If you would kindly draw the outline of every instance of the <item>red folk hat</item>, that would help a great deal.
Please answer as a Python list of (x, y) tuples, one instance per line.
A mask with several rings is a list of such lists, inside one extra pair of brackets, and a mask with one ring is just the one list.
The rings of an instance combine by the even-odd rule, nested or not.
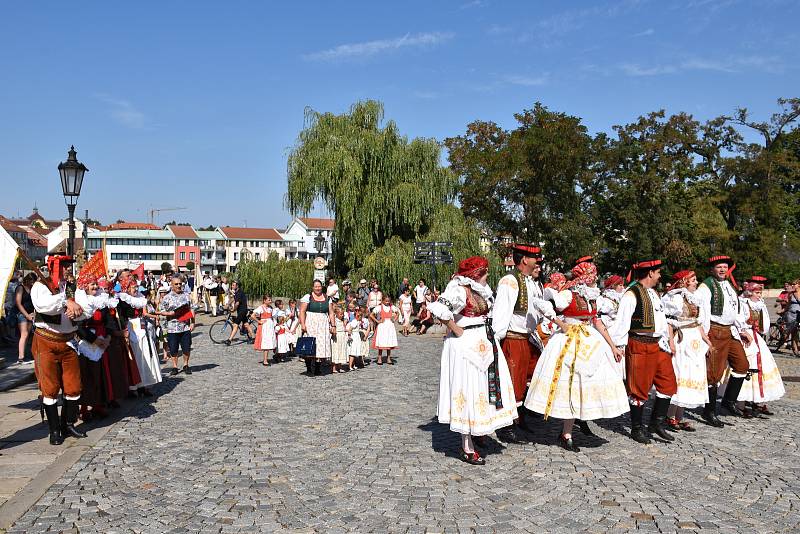
[(603, 286), (607, 289), (620, 284), (625, 283), (622, 277), (618, 275), (612, 275), (605, 279)]
[(47, 265), (50, 278), (55, 286), (58, 286), (60, 282), (60, 266), (75, 262), (72, 256), (64, 255), (50, 255), (47, 259)]
[(673, 274), (672, 278), (671, 283), (667, 289), (667, 291), (671, 290), (677, 287), (683, 287), (683, 284), (691, 277), (696, 275), (695, 271), (689, 270), (682, 270)]
[(746, 282), (758, 284), (762, 285), (766, 285), (769, 280), (766, 277), (758, 275), (754, 275), (747, 279)]
[(709, 266), (713, 266), (719, 264), (724, 263), (730, 266), (735, 265), (731, 257), (726, 255), (717, 255), (709, 258), (707, 264)]
[(576, 266), (581, 263), (593, 263), (593, 256), (589, 255), (585, 256), (583, 256), (579, 258), (574, 261), (574, 265)]
[(537, 246), (528, 244), (515, 243), (509, 247), (512, 251), (520, 253), (528, 257), (541, 258), (542, 256), (541, 248)]
[(472, 256), (461, 261), (458, 266), (457, 274), (461, 276), (468, 277), (477, 280), (487, 272), (489, 264), (486, 258), (479, 256)]
[(630, 282), (635, 271), (647, 269), (654, 269), (659, 268), (663, 265), (661, 259), (654, 259), (652, 260), (641, 261), (633, 264), (631, 268), (626, 277), (626, 281)]

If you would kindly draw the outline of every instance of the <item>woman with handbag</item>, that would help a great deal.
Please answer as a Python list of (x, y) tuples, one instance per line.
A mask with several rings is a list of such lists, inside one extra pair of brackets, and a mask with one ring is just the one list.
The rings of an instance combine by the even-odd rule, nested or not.
[[(307, 372), (310, 377), (320, 374), (322, 360), (331, 360), (331, 335), (335, 333), (335, 320), (332, 301), (324, 292), (323, 285), (320, 280), (314, 280), (311, 293), (303, 296), (300, 301), (299, 316), (302, 335), (298, 340), (295, 351), (299, 356), (304, 356), (306, 360)], [(307, 338), (315, 340), (309, 344)]]

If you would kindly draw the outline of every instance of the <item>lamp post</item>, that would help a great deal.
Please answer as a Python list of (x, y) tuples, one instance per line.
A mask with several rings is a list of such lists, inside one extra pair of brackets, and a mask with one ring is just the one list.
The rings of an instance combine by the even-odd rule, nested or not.
[(66, 162), (62, 162), (58, 166), (62, 187), (62, 191), (65, 198), (65, 202), (68, 208), (69, 218), (69, 235), (67, 243), (67, 255), (72, 256), (74, 253), (75, 228), (74, 215), (78, 197), (79, 197), (85, 172), (89, 170), (85, 166), (77, 160), (74, 146), (72, 146), (68, 152), (68, 158)]
[(317, 252), (321, 255), (325, 247), (326, 242), (325, 238), (320, 230), (317, 235), (314, 239), (315, 248)]

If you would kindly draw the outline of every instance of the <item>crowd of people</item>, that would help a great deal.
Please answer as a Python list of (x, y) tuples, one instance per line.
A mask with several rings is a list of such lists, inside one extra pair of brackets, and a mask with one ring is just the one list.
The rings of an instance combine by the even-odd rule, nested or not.
[[(527, 442), (526, 431), (535, 431), (540, 421), (555, 417), (563, 422), (558, 444), (570, 451), (580, 451), (572, 432), (576, 424), (583, 435), (595, 435), (587, 422), (630, 414), (630, 438), (640, 443), (673, 442), (676, 434), (696, 430), (684, 417), (684, 409), (700, 409), (700, 419), (713, 428), (726, 427), (716, 401), (721, 396), (722, 415), (745, 418), (764, 418), (773, 414), (767, 404), (783, 397), (785, 390), (776, 362), (765, 340), (771, 321), (762, 295), (767, 279), (761, 276), (751, 276), (739, 291), (732, 272), (735, 267), (731, 258), (722, 254), (708, 259), (709, 274), (702, 278), (689, 269), (674, 273), (661, 294), (655, 290), (662, 285), (662, 262), (657, 259), (635, 262), (626, 278), (610, 274), (599, 287), (597, 269), (590, 255), (577, 259), (569, 273), (552, 273), (546, 285), (539, 282), (542, 256), (540, 247), (518, 243), (511, 248), (515, 269), (500, 280), (495, 293), (487, 284), (488, 260), (477, 256), (464, 260), (440, 297), (427, 307), (448, 329), (442, 353), (437, 419), (462, 436), (461, 460), (483, 466), (486, 436), (493, 433), (506, 444)], [(800, 279), (787, 286), (782, 309), (796, 332)], [(648, 424), (643, 421), (645, 404), (653, 404)]]
[[(190, 360), (196, 311), (202, 309), (213, 316), (229, 310), (237, 328), (249, 329), (263, 366), (297, 356), (310, 376), (355, 371), (370, 364), (370, 348), (377, 351), (376, 365), (394, 364), (399, 335), (424, 334), (436, 321), (447, 327), (442, 359), (437, 419), (462, 436), (461, 459), (474, 465), (486, 463), (480, 451), (489, 433), (508, 443), (527, 442), (526, 434), (542, 419), (562, 419), (559, 445), (570, 451), (580, 450), (572, 432), (575, 426), (585, 435), (594, 435), (588, 422), (630, 414), (632, 440), (647, 444), (653, 439), (672, 442), (676, 433), (696, 430), (684, 416), (685, 409), (700, 409), (700, 418), (711, 427), (724, 428), (717, 404), (718, 397), (725, 415), (749, 418), (773, 416), (767, 404), (784, 396), (782, 378), (765, 338), (771, 324), (763, 297), (766, 278), (754, 275), (739, 289), (731, 274), (734, 264), (727, 255), (709, 258), (709, 275), (703, 279), (690, 269), (674, 273), (661, 294), (662, 263), (657, 259), (634, 263), (626, 280), (620, 275), (607, 276), (599, 287), (597, 270), (591, 256), (578, 259), (569, 273), (552, 273), (546, 285), (540, 282), (542, 253), (540, 247), (520, 244), (511, 247), (515, 270), (502, 278), (494, 292), (487, 284), (488, 261), (478, 256), (463, 261), (441, 295), (421, 278), (414, 286), (405, 278), (394, 295), (382, 291), (376, 280), (361, 279), (355, 288), (349, 280), (314, 280), (309, 292), (297, 300), (264, 296), (252, 311), (236, 281), (206, 275), (198, 285), (191, 278), (170, 272), (157, 276), (125, 269), (107, 276), (83, 270), (73, 277), (70, 256), (50, 256), (46, 278), (32, 273), (15, 278), (8, 294), (3, 335), (18, 345), (20, 365), (28, 363), (26, 345), (35, 356), (35, 368), (52, 444), (61, 444), (66, 437), (86, 437), (75, 421), (104, 417), (124, 398), (151, 397), (150, 387), (162, 381), (161, 363), (172, 362), (168, 375), (191, 374)], [(777, 303), (783, 326), (781, 343), (796, 344), (800, 299), (800, 280), (787, 284)], [(645, 426), (644, 407), (652, 399), (651, 418)], [(58, 395), (63, 394), (63, 410), (58, 414)]]

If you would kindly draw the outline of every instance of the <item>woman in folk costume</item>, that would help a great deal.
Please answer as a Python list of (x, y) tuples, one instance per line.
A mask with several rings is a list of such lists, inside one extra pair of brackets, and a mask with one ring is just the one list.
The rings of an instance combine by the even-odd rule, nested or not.
[(737, 400), (749, 404), (752, 416), (773, 415), (768, 409), (766, 402), (777, 400), (785, 395), (785, 390), (782, 379), (774, 358), (764, 338), (764, 333), (769, 331), (770, 323), (769, 312), (762, 298), (762, 293), (767, 279), (762, 276), (754, 276), (745, 283), (741, 299), (742, 307), (749, 315), (747, 323), (754, 340), (745, 350), (749, 363), (751, 378), (741, 389)]
[(136, 392), (139, 397), (149, 397), (153, 395), (147, 388), (162, 381), (159, 358), (154, 341), (147, 329), (147, 325), (144, 318), (147, 306), (147, 298), (139, 294), (137, 285), (133, 278), (121, 282), (122, 292), (118, 294), (120, 301), (117, 307), (124, 327), (127, 326), (129, 344), (134, 357), (140, 379), (138, 383), (130, 385), (130, 390)]
[(512, 425), (518, 416), (512, 381), (505, 358), (495, 342), (489, 319), (493, 301), (492, 289), (486, 284), (488, 273), (488, 261), (484, 258), (477, 256), (460, 261), (458, 270), (436, 302), (429, 303), (429, 309), (449, 330), (442, 349), (438, 409), (438, 422), (451, 425), (449, 429), (462, 435), (461, 459), (470, 464), (483, 465), (486, 461), (475, 448), (472, 436), (486, 436), (498, 429)]
[(262, 304), (252, 312), (253, 316), (258, 320), (258, 325), (255, 338), (254, 349), (258, 351), (263, 351), (263, 358), (262, 365), (269, 366), (268, 356), (270, 351), (276, 349), (277, 341), (275, 331), (275, 322), (273, 318), (274, 313), (271, 296), (266, 294), (262, 296)]
[(392, 304), (390, 295), (384, 295), (381, 304), (373, 309), (371, 315), (372, 320), (377, 324), (375, 335), (373, 339), (373, 347), (378, 350), (377, 365), (383, 365), (382, 354), (385, 349), (386, 353), (387, 363), (392, 366), (394, 362), (391, 358), (391, 351), (397, 348), (398, 344), (397, 334), (394, 322), (399, 315), (399, 311), (397, 307)]
[[(79, 360), (82, 390), (80, 401), (80, 416), (83, 421), (88, 421), (94, 417), (101, 418), (108, 415), (103, 406), (105, 401), (103, 365), (100, 360), (104, 351), (108, 346), (108, 339), (100, 337), (83, 322), (78, 329), (80, 338), (85, 341), (79, 344)], [(100, 315), (98, 308), (102, 307), (104, 298), (108, 295), (97, 296), (98, 288), (97, 277), (90, 273), (80, 272), (77, 281), (76, 301), (87, 311), (91, 317), (96, 313)], [(86, 346), (84, 342), (90, 344)]]
[[(124, 335), (117, 317), (117, 307), (119, 299), (111, 295), (107, 290), (110, 284), (106, 279), (98, 280), (98, 286), (104, 291), (98, 296), (99, 302), (98, 307), (94, 309), (92, 317), (86, 322), (86, 327), (98, 337), (103, 338), (109, 342), (101, 358), (104, 392), (104, 398), (110, 408), (116, 408), (120, 406), (118, 401), (126, 396), (129, 390), (129, 377), (127, 361), (129, 357)], [(100, 412), (93, 407), (93, 411)]]
[(696, 430), (687, 422), (682, 420), (685, 408), (695, 408), (703, 406), (708, 402), (708, 391), (706, 361), (706, 355), (711, 343), (702, 327), (701, 306), (694, 294), (698, 286), (698, 281), (694, 271), (684, 270), (674, 274), (670, 285), (662, 298), (662, 302), (667, 319), (673, 330), (675, 350), (672, 361), (677, 383), (677, 391), (671, 398), (666, 421), (667, 427), (673, 431), (682, 430), (692, 432)]
[(312, 284), (312, 292), (302, 296), (299, 311), (299, 316), (301, 332), (315, 338), (316, 351), (314, 356), (309, 356), (305, 358), (308, 376), (315, 376), (321, 373), (321, 365), (323, 361), (331, 359), (331, 336), (335, 330), (333, 303), (325, 294), (321, 280), (314, 280)]
[(565, 284), (565, 289), (557, 293), (552, 289), (547, 292), (554, 298), (556, 310), (561, 313), (567, 330), (557, 331), (550, 339), (537, 364), (524, 405), (528, 409), (544, 415), (545, 419), (552, 417), (563, 419), (563, 429), (559, 439), (560, 446), (575, 453), (579, 451), (572, 438), (572, 427), (576, 418), (584, 421), (616, 417), (629, 411), (628, 399), (624, 385), (615, 369), (616, 363), (621, 361), (623, 354), (613, 343), (601, 321), (596, 316), (597, 312), (592, 303), (599, 295), (599, 290), (590, 286), (597, 280), (597, 272), (594, 263), (581, 262), (572, 269), (573, 278)]

